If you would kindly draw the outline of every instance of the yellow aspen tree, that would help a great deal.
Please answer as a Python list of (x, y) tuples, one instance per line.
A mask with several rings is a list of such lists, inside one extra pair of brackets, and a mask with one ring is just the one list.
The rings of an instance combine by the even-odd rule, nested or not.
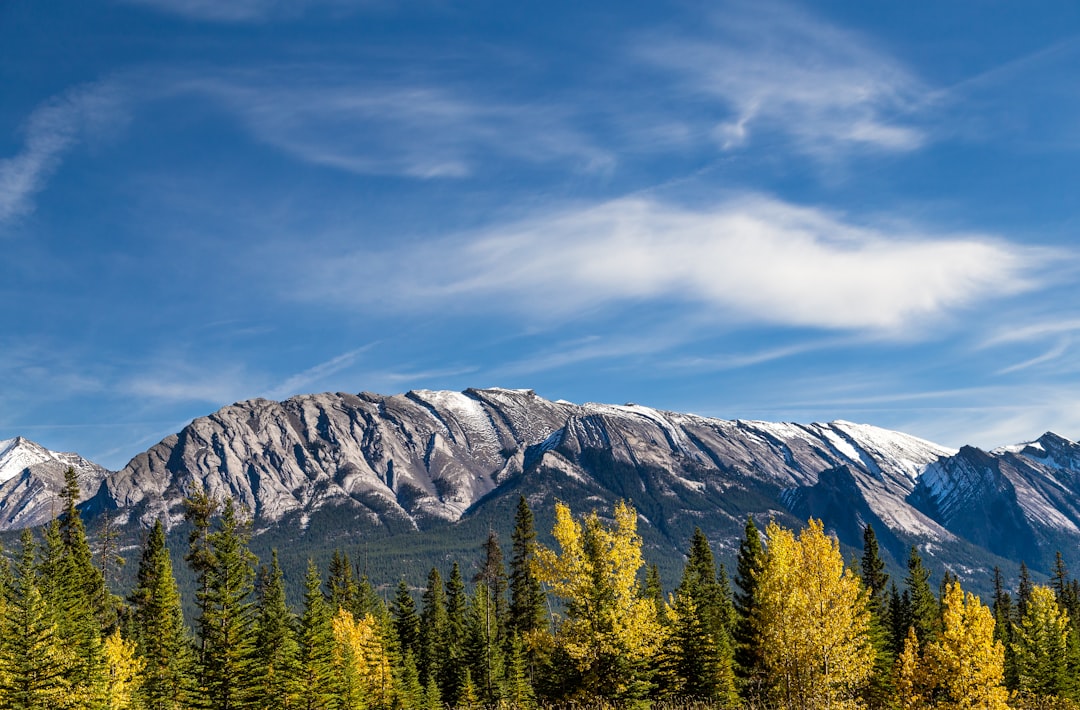
[(141, 679), (141, 674), (145, 664), (137, 655), (135, 642), (123, 639), (118, 629), (105, 639), (103, 649), (106, 668), (106, 707), (110, 710), (127, 710), (133, 707), (133, 699)]
[(922, 660), (925, 667), (925, 676), (931, 685), (932, 707), (951, 710), (1006, 710), (1008, 694), (1003, 685), (1004, 667), (1004, 649), (1001, 642), (993, 639), (994, 619), (991, 611), (972, 593), (964, 594), (958, 581), (947, 585), (943, 596), (942, 631), (939, 638), (925, 647)]
[(919, 650), (919, 643), (913, 625), (908, 631), (902, 651), (896, 660), (896, 686), (900, 710), (923, 710), (928, 707), (926, 698), (927, 686), (924, 669), (920, 661)]
[(822, 521), (811, 519), (799, 537), (773, 522), (766, 529), (768, 545), (765, 563), (758, 583), (762, 620), (762, 642), (766, 665), (775, 689), (775, 701), (783, 707), (804, 709), (854, 707), (859, 690), (869, 679), (873, 671), (875, 655), (869, 634), (870, 620), (867, 597), (857, 576), (845, 567), (838, 542), (824, 533)]
[(572, 662), (584, 693), (628, 700), (643, 691), (637, 673), (643, 663), (655, 656), (663, 641), (663, 630), (657, 619), (656, 605), (639, 594), (638, 573), (644, 564), (641, 551), (642, 541), (637, 532), (637, 514), (633, 507), (623, 502), (615, 505), (613, 526), (605, 527), (594, 510), (581, 521), (574, 519), (568, 506), (560, 502), (556, 506), (553, 535), (559, 547), (559, 553), (545, 547), (538, 547), (535, 560), (536, 577), (566, 602), (566, 616), (557, 627), (554, 647)]
[(379, 621), (370, 613), (356, 620), (351, 613), (340, 607), (332, 621), (332, 629), (335, 643), (334, 654), (334, 664), (340, 696), (338, 707), (354, 710), (370, 707), (389, 707), (393, 697), (393, 679), (389, 659), (382, 639)]

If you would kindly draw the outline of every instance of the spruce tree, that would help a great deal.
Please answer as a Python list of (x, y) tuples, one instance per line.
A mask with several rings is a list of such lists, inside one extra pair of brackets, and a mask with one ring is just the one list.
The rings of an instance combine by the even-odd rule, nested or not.
[(920, 644), (924, 645), (936, 638), (940, 614), (938, 602), (929, 583), (930, 572), (924, 565), (916, 547), (911, 546), (907, 566), (908, 570), (905, 581), (910, 611), (910, 624), (915, 630)]
[(394, 601), (393, 616), (395, 630), (397, 634), (399, 651), (403, 654), (412, 654), (414, 661), (420, 650), (420, 620), (407, 583), (402, 579), (399, 583)]
[(501, 648), (497, 638), (497, 627), (493, 620), (495, 615), (491, 607), (492, 603), (490, 592), (484, 582), (480, 582), (475, 585), (467, 612), (465, 650), (466, 662), (474, 682), (478, 696), (483, 704), (495, 704), (499, 699), (499, 682), (503, 675), (503, 668)]
[(748, 517), (740, 544), (737, 558), (735, 604), (737, 619), (734, 637), (735, 667), (743, 699), (752, 704), (760, 704), (764, 699), (767, 691), (765, 667), (761, 636), (760, 601), (758, 597), (758, 579), (764, 569), (765, 553), (759, 532), (752, 517)]
[(347, 555), (336, 549), (333, 554), (328, 572), (328, 586), (330, 594), (330, 603), (332, 614), (339, 609), (353, 610), (358, 589), (354, 579), (352, 566)]
[(256, 634), (255, 669), (257, 686), (265, 704), (265, 710), (283, 710), (295, 706), (295, 700), (300, 691), (299, 674), (299, 646), (295, 635), (296, 618), (287, 605), (283, 576), (276, 548), (272, 552), (271, 567), (263, 572), (258, 591)]
[(512, 538), (512, 557), (510, 565), (510, 601), (508, 619), (508, 628), (523, 638), (530, 633), (544, 628), (546, 619), (544, 594), (533, 570), (536, 548), (536, 531), (534, 525), (534, 517), (525, 497), (521, 496), (518, 501)]
[(1025, 562), (1021, 560), (1019, 571), (1019, 579), (1017, 591), (1017, 612), (1018, 618), (1023, 618), (1027, 613), (1027, 607), (1030, 602), (1034, 587), (1030, 574)]
[(864, 546), (861, 561), (862, 580), (867, 590), (869, 601), (868, 606), (870, 613), (870, 635), (875, 654), (874, 672), (863, 694), (863, 700), (870, 709), (890, 707), (896, 691), (893, 682), (894, 655), (892, 651), (892, 627), (889, 615), (889, 593), (887, 586), (890, 577), (885, 571), (885, 564), (881, 558), (877, 539), (872, 527), (869, 523), (864, 529), (863, 538)]
[(238, 710), (249, 707), (258, 688), (253, 667), (254, 651), (254, 617), (253, 590), (255, 556), (248, 549), (249, 528), (239, 518), (233, 499), (226, 499), (218, 529), (208, 535), (211, 565), (206, 572), (206, 591), (201, 597), (198, 625), (204, 646), (204, 653), (200, 669), (201, 699), (215, 710)]
[(0, 638), (0, 706), (5, 710), (37, 710), (67, 706), (70, 699), (70, 684), (66, 676), (65, 652), (50, 610), (39, 588), (35, 563), (36, 546), (31, 531), (24, 530), (21, 537), (21, 547), (13, 578), (8, 579), (3, 590), (4, 608)]
[(425, 687), (430, 686), (431, 680), (441, 677), (446, 651), (448, 619), (443, 581), (437, 568), (433, 567), (429, 574), (426, 588), (423, 594), (422, 603), (420, 633), (420, 654), (418, 668), (421, 680)]
[(488, 617), (485, 621), (489, 628), (491, 637), (501, 644), (504, 635), (503, 631), (507, 616), (507, 577), (503, 562), (503, 557), (497, 534), (490, 529), (483, 548), (484, 556), (480, 569), (473, 579), (473, 583), (482, 583), (486, 588), (488, 595), (487, 611)]
[(321, 576), (314, 562), (309, 560), (305, 583), (304, 608), (300, 623), (299, 636), (298, 676), (300, 687), (298, 706), (304, 710), (323, 710), (333, 706), (333, 664), (334, 642), (330, 610), (323, 594)]
[(653, 564), (648, 567), (644, 584), (642, 590), (643, 597), (652, 601), (655, 608), (658, 621), (665, 626), (669, 625), (670, 621), (667, 612), (665, 600), (658, 566)]
[(446, 583), (447, 621), (446, 649), (440, 682), (444, 700), (451, 705), (459, 697), (464, 679), (467, 600), (464, 583), (458, 564), (454, 561), (450, 576)]
[(1004, 681), (1007, 688), (1014, 691), (1017, 687), (1019, 679), (1015, 656), (1015, 649), (1013, 641), (1014, 629), (1014, 609), (1011, 596), (1005, 589), (1002, 574), (999, 567), (994, 566), (994, 594), (992, 610), (995, 620), (994, 639), (1002, 643), (1005, 651), (1004, 662)]
[[(209, 593), (209, 575), (215, 564), (214, 554), (210, 541), (213, 520), (220, 508), (220, 502), (209, 495), (197, 482), (191, 494), (183, 500), (184, 514), (185, 521), (191, 526), (188, 538), (188, 551), (184, 559), (196, 577), (196, 603), (201, 618), (206, 616)], [(203, 686), (202, 669), (207, 666), (206, 647), (207, 640), (205, 634), (199, 632), (196, 663), (200, 673), (199, 686)]]
[(136, 586), (130, 597), (138, 656), (144, 663), (143, 680), (137, 691), (137, 696), (145, 710), (180, 710), (189, 706), (191, 659), (190, 642), (184, 623), (181, 602), (162, 523), (159, 519), (151, 530), (143, 549), (138, 569)]

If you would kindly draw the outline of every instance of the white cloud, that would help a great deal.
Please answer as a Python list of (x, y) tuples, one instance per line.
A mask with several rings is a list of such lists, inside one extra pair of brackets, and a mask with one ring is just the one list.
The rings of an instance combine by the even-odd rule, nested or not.
[(797, 206), (761, 195), (745, 194), (706, 209), (691, 209), (644, 197), (620, 199), (595, 206), (545, 214), (525, 221), (440, 241), (365, 252), (315, 264), (310, 286), (316, 294), (356, 305), (440, 310), (508, 310), (539, 318), (565, 318), (597, 307), (666, 301), (689, 303), (726, 320), (907, 335), (926, 330), (942, 316), (985, 300), (1011, 295), (1037, 287), (1035, 271), (1049, 256), (1044, 252), (986, 236), (916, 232), (859, 225), (819, 209)]
[(118, 96), (114, 86), (102, 83), (76, 87), (43, 103), (33, 111), (24, 124), (23, 131), (25, 137), (22, 150), (14, 156), (0, 160), (0, 227), (31, 212), (34, 206), (33, 199), (60, 165), (64, 155), (88, 131), (101, 131), (119, 120)]
[(500, 158), (532, 163), (563, 162), (585, 172), (609, 171), (615, 160), (609, 153), (596, 147), (569, 126), (569, 117), (557, 107), (526, 106), (475, 99), (463, 90), (408, 81), (380, 84), (366, 80), (341, 67), (306, 66), (179, 81), (175, 88), (179, 91), (208, 95), (238, 116), (257, 139), (306, 162), (361, 174), (401, 175), (425, 179), (463, 177), (473, 173), (478, 163)]
[(858, 36), (830, 25), (793, 6), (772, 2), (730, 3), (694, 36), (654, 37), (643, 40), (641, 54), (650, 63), (679, 74), (685, 94), (693, 100), (717, 101), (714, 135), (723, 149), (732, 149), (750, 141), (755, 130), (770, 130), (788, 134), (800, 151), (824, 158), (860, 147), (884, 151), (908, 151), (922, 146), (928, 138), (910, 119), (919, 108), (930, 92), (902, 66)]
[(373, 346), (367, 345), (344, 353), (289, 377), (268, 392), (267, 396), (273, 399), (282, 399), (298, 394), (307, 393), (311, 387), (323, 381), (327, 378), (352, 366), (360, 355), (368, 350)]

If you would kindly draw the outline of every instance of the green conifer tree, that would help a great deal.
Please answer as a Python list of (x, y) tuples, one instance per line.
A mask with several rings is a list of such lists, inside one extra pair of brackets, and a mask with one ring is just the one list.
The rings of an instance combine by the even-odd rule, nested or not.
[(500, 694), (500, 680), (504, 674), (502, 652), (501, 646), (497, 637), (498, 631), (490, 593), (484, 581), (475, 585), (467, 612), (465, 650), (466, 662), (474, 682), (477, 694), (483, 704), (496, 704)]
[(237, 710), (250, 707), (258, 688), (253, 666), (254, 654), (254, 568), (255, 558), (248, 548), (249, 526), (241, 520), (232, 499), (226, 499), (218, 529), (208, 535), (210, 567), (206, 571), (206, 592), (200, 598), (200, 615), (197, 621), (205, 652), (200, 667), (200, 700), (215, 710)]
[(734, 639), (735, 667), (741, 695), (749, 704), (762, 704), (768, 693), (766, 682), (767, 677), (761, 640), (760, 602), (757, 594), (759, 577), (764, 567), (765, 553), (759, 532), (752, 517), (748, 517), (737, 555), (735, 606), (737, 617)]
[(415, 660), (416, 656), (420, 651), (420, 620), (408, 585), (403, 578), (399, 583), (395, 597), (393, 610), (394, 626), (398, 639), (398, 646), (402, 654), (411, 654)]
[(467, 601), (464, 582), (458, 564), (454, 561), (450, 576), (446, 583), (447, 621), (446, 649), (440, 682), (444, 699), (450, 704), (459, 698), (464, 680), (465, 662), (466, 623)]
[(68, 665), (52, 613), (40, 591), (35, 564), (36, 545), (30, 530), (24, 530), (21, 537), (21, 546), (14, 576), (8, 580), (3, 589), (4, 611), (0, 636), (0, 691), (0, 707), (4, 710), (38, 710), (68, 706), (71, 688), (65, 675)]
[(1000, 567), (994, 566), (994, 595), (992, 607), (992, 612), (995, 618), (994, 639), (1001, 642), (1005, 650), (1004, 661), (1004, 680), (1006, 687), (1010, 690), (1017, 690), (1019, 679), (1013, 639), (1015, 613), (1011, 595), (1005, 589)]
[(936, 639), (940, 616), (939, 605), (929, 583), (930, 572), (924, 565), (916, 547), (912, 546), (910, 550), (905, 581), (910, 611), (910, 626), (914, 628), (920, 644), (924, 645)]
[(331, 622), (331, 611), (323, 594), (321, 576), (314, 562), (309, 560), (305, 583), (304, 607), (298, 637), (299, 649), (298, 664), (300, 691), (297, 705), (304, 710), (323, 710), (333, 705), (333, 664), (334, 640)]
[(863, 553), (860, 563), (863, 583), (867, 591), (870, 616), (870, 635), (875, 654), (874, 671), (867, 686), (862, 694), (863, 700), (871, 710), (890, 708), (897, 691), (893, 682), (893, 668), (896, 660), (892, 650), (892, 625), (889, 616), (889, 591), (887, 587), (889, 576), (885, 571), (885, 562), (881, 559), (878, 542), (872, 526), (868, 524), (864, 529), (863, 540)]
[(1023, 618), (1027, 613), (1027, 607), (1030, 602), (1034, 587), (1029, 570), (1024, 561), (1020, 561), (1019, 576), (1016, 601), (1017, 615), (1018, 620)]
[(422, 683), (427, 687), (434, 678), (436, 682), (442, 673), (442, 668), (446, 652), (446, 639), (448, 620), (443, 581), (437, 569), (433, 567), (429, 574), (422, 600), (420, 635), (420, 653), (418, 669)]
[(300, 692), (300, 651), (295, 632), (296, 618), (287, 605), (283, 576), (276, 548), (272, 553), (270, 569), (264, 569), (258, 591), (255, 657), (256, 682), (266, 710), (283, 710), (294, 707)]
[(151, 530), (143, 549), (138, 569), (136, 586), (129, 598), (132, 608), (132, 618), (137, 652), (143, 663), (142, 681), (137, 690), (138, 700), (146, 710), (181, 710), (189, 706), (192, 663), (190, 642), (184, 623), (181, 601), (162, 524), (159, 519)]
[(542, 588), (533, 570), (536, 548), (536, 533), (533, 514), (524, 496), (521, 496), (518, 501), (512, 538), (512, 556), (510, 566), (510, 600), (507, 626), (510, 630), (523, 638), (529, 633), (543, 629), (546, 621), (545, 598)]
[(333, 554), (328, 572), (328, 586), (330, 594), (330, 605), (332, 614), (342, 608), (349, 610), (354, 609), (358, 589), (353, 574), (353, 569), (347, 554), (335, 549)]

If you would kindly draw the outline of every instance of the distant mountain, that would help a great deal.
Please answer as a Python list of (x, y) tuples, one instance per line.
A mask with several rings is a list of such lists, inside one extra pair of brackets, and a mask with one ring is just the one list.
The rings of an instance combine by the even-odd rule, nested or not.
[(83, 501), (97, 492), (108, 471), (76, 454), (54, 452), (22, 437), (0, 441), (0, 529), (7, 530), (36, 526), (47, 522), (58, 514), (60, 497), (64, 487), (64, 473), (70, 466), (78, 473)]
[[(483, 525), (507, 530), (518, 495), (526, 495), (544, 523), (556, 498), (578, 510), (607, 509), (619, 498), (632, 500), (642, 517), (645, 542), (660, 563), (675, 567), (693, 527), (700, 526), (730, 559), (748, 514), (794, 526), (819, 516), (847, 547), (860, 548), (862, 527), (871, 522), (891, 558), (900, 563), (915, 544), (933, 565), (947, 565), (963, 577), (988, 579), (992, 565), (1012, 566), (1024, 559), (1035, 570), (1047, 570), (1057, 549), (1080, 571), (1080, 445), (1050, 433), (1033, 442), (986, 452), (968, 446), (957, 451), (905, 434), (843, 421), (802, 425), (715, 419), (633, 405), (576, 404), (543, 399), (530, 390), (470, 389), (463, 392), (413, 391), (400, 395), (327, 393), (294, 397), (283, 402), (258, 399), (238, 403), (198, 419), (107, 476), (87, 473), (86, 482), (102, 482), (84, 508), (89, 514), (114, 510), (113, 520), (139, 527), (163, 517), (173, 527), (182, 521), (182, 499), (198, 483), (215, 496), (231, 496), (253, 513), (257, 536), (295, 552), (362, 544), (368, 549), (392, 538), (394, 551), (474, 548)], [(6, 473), (0, 506), (6, 528), (42, 522), (50, 513), (46, 488), (37, 499), (28, 488), (16, 506)], [(37, 511), (33, 516), (8, 514), (16, 508)], [(31, 466), (24, 475), (45, 479)]]

